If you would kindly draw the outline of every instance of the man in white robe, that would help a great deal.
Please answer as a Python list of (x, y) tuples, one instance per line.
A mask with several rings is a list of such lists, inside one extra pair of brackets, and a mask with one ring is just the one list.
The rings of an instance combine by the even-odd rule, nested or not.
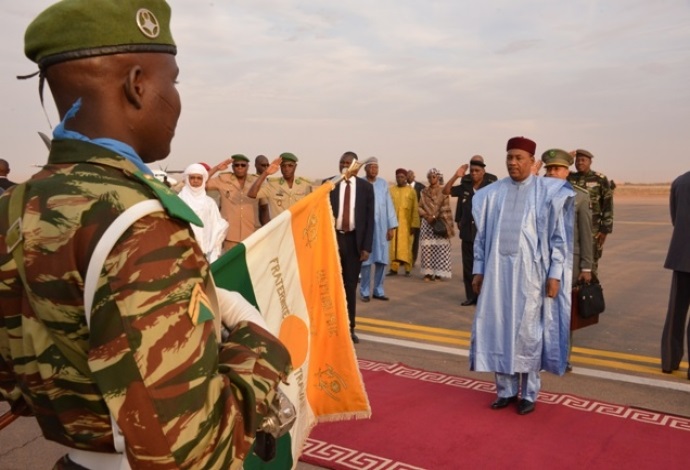
[(191, 225), (197, 242), (210, 263), (216, 260), (221, 254), (222, 243), (225, 239), (229, 224), (220, 214), (218, 206), (214, 200), (206, 194), (205, 186), (208, 179), (208, 172), (202, 164), (193, 164), (184, 169), (184, 186), (178, 196), (189, 205), (199, 217), (203, 223), (203, 227)]
[(534, 411), (540, 387), (540, 371), (545, 370), (562, 376), (567, 364), (570, 318), (573, 235), (574, 192), (567, 182), (552, 178), (539, 178), (532, 175), (536, 143), (522, 136), (508, 140), (506, 164), (509, 176), (478, 191), (473, 198), (473, 211), (477, 232), (474, 246), (473, 287), (479, 296), (472, 332), (470, 352), (470, 369), (476, 371), (495, 372), (498, 398), (490, 405), (494, 409), (501, 409), (518, 401), (518, 413), (522, 415)]

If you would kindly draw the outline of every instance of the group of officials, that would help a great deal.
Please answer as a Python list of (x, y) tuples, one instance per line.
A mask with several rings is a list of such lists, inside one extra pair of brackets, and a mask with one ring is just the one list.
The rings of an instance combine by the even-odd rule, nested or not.
[[(171, 9), (164, 0), (62, 0), (39, 14), (25, 32), (25, 54), (39, 66), (40, 87), (48, 83), (62, 121), (55, 129), (47, 165), (29, 180), (15, 186), (7, 179), (9, 164), (0, 160), (0, 290), (0, 395), (17, 414), (36, 415), (44, 437), (65, 446), (68, 453), (54, 465), (57, 469), (174, 468), (241, 468), (255, 437), (275, 407), (279, 385), (292, 372), (289, 351), (266, 328), (259, 313), (214, 285), (207, 261), (218, 253), (200, 247), (200, 215), (208, 206), (205, 189), (218, 190), (226, 226), (218, 222), (226, 250), (265, 219), (259, 212), (244, 213), (244, 199), (273, 199), (274, 205), (256, 203), (274, 215), (288, 205), (301, 184), (290, 178), (297, 157), (282, 155), (283, 180), (273, 188), (261, 177), (247, 178), (248, 158), (239, 155), (214, 167), (200, 164), (187, 171), (183, 204), (177, 194), (155, 179), (146, 164), (166, 158), (182, 106), (176, 89), (176, 48), (170, 28)], [(588, 171), (593, 155), (581, 150), (575, 155), (576, 175), (564, 175), (572, 156), (555, 148), (542, 155), (549, 179), (535, 176), (536, 143), (517, 136), (506, 145), (507, 178), (491, 182), (484, 178), (482, 158), (470, 160), (470, 178), (457, 191), (463, 256), (472, 248), (471, 290), (466, 301), (477, 305), (471, 337), (471, 369), (496, 372), (498, 397), (491, 406), (497, 410), (516, 402), (519, 414), (533, 412), (540, 385), (539, 370), (562, 374), (567, 368), (570, 303), (573, 269), (576, 192), (563, 176), (591, 190), (596, 184)], [(371, 161), (364, 179), (348, 171), (357, 155), (347, 151), (338, 162), (343, 176), (330, 195), (354, 342), (357, 279), (368, 264), (379, 280), (387, 251), (376, 254), (380, 240), (409, 248), (416, 225), (387, 213), (391, 206), (374, 202), (384, 188)], [(666, 265), (675, 271), (662, 352), (664, 372), (677, 369), (683, 354), (683, 328), (690, 298), (687, 229), (690, 219), (690, 172), (673, 183), (671, 201), (674, 236)], [(96, 244), (116, 221), (153, 201), (155, 207), (126, 226), (103, 261), (94, 266)], [(390, 194), (409, 213), (415, 197), (409, 172), (399, 170)], [(597, 235), (591, 266), (592, 277), (612, 220), (612, 214), (591, 220)], [(580, 258), (588, 258), (583, 248), (590, 236), (580, 233)], [(96, 272), (88, 304), (86, 278)], [(220, 318), (228, 332), (226, 342), (220, 342)], [(384, 230), (377, 236), (373, 228), (378, 217)], [(374, 285), (373, 298), (388, 300)], [(233, 172), (212, 176), (232, 164)], [(394, 253), (390, 261), (408, 265)], [(278, 170), (261, 161), (266, 172)]]

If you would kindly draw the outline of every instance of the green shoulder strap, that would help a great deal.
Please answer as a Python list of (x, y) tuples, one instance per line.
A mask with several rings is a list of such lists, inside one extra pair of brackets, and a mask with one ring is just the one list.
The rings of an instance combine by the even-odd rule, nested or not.
[(151, 175), (147, 175), (140, 171), (133, 173), (138, 179), (152, 189), (152, 190), (170, 216), (189, 222), (203, 228), (203, 224), (195, 212), (173, 191), (167, 186), (159, 181)]
[[(34, 295), (27, 281), (25, 272), (24, 259), (22, 225), (22, 218), (24, 206), (24, 197), (27, 184), (23, 183), (15, 187), (10, 197), (8, 212), (10, 225), (6, 237), (8, 251), (11, 251), (20, 277), (28, 297), (30, 298)], [(51, 337), (55, 345), (65, 357), (80, 373), (86, 377), (91, 378), (91, 373), (88, 365), (88, 361), (87, 357), (81, 354), (69, 344), (69, 341), (64, 338), (56, 336), (51, 329), (47, 327), (41, 318), (37, 314), (36, 318), (42, 323)]]

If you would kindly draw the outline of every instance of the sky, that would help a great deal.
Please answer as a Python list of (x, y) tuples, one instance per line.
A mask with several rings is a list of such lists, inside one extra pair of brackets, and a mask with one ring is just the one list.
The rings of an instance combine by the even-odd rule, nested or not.
[[(545, 0), (343, 0), (336, 2), (321, 0), (172, 0), (172, 32), (178, 47), (179, 86), (183, 107), (170, 157), (152, 166), (178, 171), (195, 162), (217, 163), (236, 153), (273, 157), (288, 151), (300, 157), (298, 175), (320, 178), (336, 174), (341, 153), (354, 150), (361, 158), (378, 157), (381, 176), (393, 181), (396, 167), (413, 168), (422, 182), (428, 169), (436, 167), (448, 177), (474, 154), (484, 155), (488, 172), (505, 177), (505, 141), (520, 134), (536, 141), (538, 157), (549, 148), (586, 149), (595, 155), (591, 167), (619, 183), (666, 183), (690, 169), (690, 159), (682, 154), (690, 145), (690, 0), (572, 0), (564, 3)], [(4, 0), (0, 9), (0, 103), (2, 114), (0, 157), (10, 161), (12, 179), (23, 180), (46, 160), (46, 150), (36, 131), (52, 132), (38, 98), (38, 79), (19, 81), (14, 76), (32, 73), (38, 68), (23, 55), (23, 34), (31, 19), (54, 1), (34, 0), (20, 2)], [(53, 126), (59, 121), (46, 86), (46, 112)]]

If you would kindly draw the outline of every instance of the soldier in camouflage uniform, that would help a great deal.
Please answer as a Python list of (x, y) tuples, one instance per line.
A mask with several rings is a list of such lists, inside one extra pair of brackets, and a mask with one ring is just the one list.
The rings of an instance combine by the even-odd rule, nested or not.
[(579, 149), (574, 151), (576, 172), (571, 173), (568, 177), (568, 181), (575, 186), (579, 186), (589, 191), (591, 202), (593, 239), (594, 247), (594, 260), (592, 272), (594, 277), (598, 279), (598, 261), (602, 255), (604, 244), (608, 234), (612, 233), (614, 212), (613, 203), (613, 190), (606, 176), (601, 173), (590, 170), (591, 163), (594, 156), (587, 150)]
[[(278, 340), (255, 323), (240, 320), (232, 329), (227, 343), (218, 344), (213, 283), (207, 261), (193, 237), (189, 223), (200, 223), (190, 208), (151, 175), (145, 164), (166, 157), (181, 108), (176, 88), (175, 44), (169, 31), (170, 9), (164, 0), (63, 0), (40, 14), (26, 31), (25, 49), (49, 84), (63, 122), (56, 128), (47, 165), (24, 184), (14, 187), (0, 197), (0, 399), (8, 400), (15, 411), (26, 407), (37, 419), (45, 437), (72, 449), (54, 468), (138, 468), (161, 469), (241, 468), (258, 428), (276, 394), (277, 386), (291, 370), (288, 351)], [(86, 322), (84, 303), (84, 277), (96, 243), (112, 221), (133, 204), (157, 198), (166, 209), (140, 218), (124, 232), (108, 255), (98, 279), (89, 328)], [(117, 453), (117, 427), (124, 437), (124, 456)]]

